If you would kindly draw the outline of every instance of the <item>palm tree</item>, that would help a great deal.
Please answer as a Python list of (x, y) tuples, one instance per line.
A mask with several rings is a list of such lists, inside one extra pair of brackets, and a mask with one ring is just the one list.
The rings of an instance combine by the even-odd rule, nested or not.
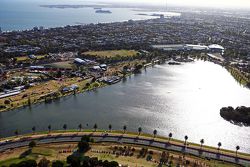
[(173, 135), (172, 133), (169, 133), (168, 138), (169, 136), (169, 141), (168, 141), (169, 143)]
[(125, 124), (123, 127), (123, 133), (125, 133), (127, 129), (127, 126)]
[(187, 134), (184, 138), (185, 140), (184, 144), (186, 147), (187, 143), (188, 137)]
[(238, 154), (238, 150), (240, 149), (240, 146), (236, 146), (236, 158)]
[(95, 132), (98, 127), (96, 123), (95, 123), (93, 128), (95, 129)]
[(218, 144), (218, 150), (219, 152), (221, 145), (222, 147), (222, 143), (220, 141)]
[(18, 129), (16, 129), (14, 133), (15, 133), (16, 137), (18, 137), (19, 133)]
[(205, 141), (203, 140), (205, 139), (201, 139), (200, 141), (201, 145), (200, 146), (202, 150), (202, 147)]
[(52, 129), (51, 125), (48, 125), (49, 134), (51, 131), (51, 127)]
[(155, 129), (153, 132), (154, 138), (155, 138), (157, 134), (157, 130)]
[(63, 127), (63, 128), (65, 132), (67, 128), (67, 124), (64, 124)]
[(35, 133), (36, 129), (36, 127), (34, 125), (32, 128), (33, 135)]
[(78, 126), (80, 132), (82, 129), (82, 124), (80, 124)]
[(138, 135), (140, 135), (142, 131), (142, 128), (140, 126), (138, 129)]
[(110, 123), (108, 127), (110, 132), (111, 132), (112, 128), (112, 125)]

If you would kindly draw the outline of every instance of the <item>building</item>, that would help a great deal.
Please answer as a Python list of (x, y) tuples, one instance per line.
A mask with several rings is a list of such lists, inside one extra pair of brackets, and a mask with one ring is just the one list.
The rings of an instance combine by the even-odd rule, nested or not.
[(215, 44), (210, 45), (208, 47), (210, 52), (215, 53), (219, 53), (224, 54), (224, 49), (225, 51), (224, 47), (220, 46), (222, 45)]
[(86, 64), (86, 61), (79, 58), (75, 58), (74, 60), (74, 64), (75, 63), (79, 65), (83, 65)]
[(35, 59), (38, 58), (34, 55), (32, 54), (27, 56), (31, 59)]

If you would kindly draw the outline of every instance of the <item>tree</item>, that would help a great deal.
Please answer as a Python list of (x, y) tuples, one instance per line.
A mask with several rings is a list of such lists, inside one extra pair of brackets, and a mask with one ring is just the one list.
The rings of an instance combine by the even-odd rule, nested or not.
[(52, 163), (52, 167), (63, 167), (64, 165), (65, 164), (61, 161), (57, 160), (58, 161), (55, 161)]
[(240, 146), (236, 146), (236, 158), (238, 155), (238, 151), (240, 148)]
[(201, 139), (200, 142), (201, 143), (200, 147), (202, 150), (202, 147), (204, 143), (204, 139)]
[(78, 126), (80, 132), (82, 129), (82, 124), (80, 124)]
[(123, 127), (123, 133), (125, 133), (127, 129), (127, 126), (125, 124)]
[(36, 146), (36, 142), (35, 141), (31, 141), (29, 144), (29, 146), (31, 149)]
[(50, 134), (52, 128), (51, 125), (48, 125), (48, 128)]
[(153, 132), (154, 138), (155, 138), (157, 134), (157, 130), (155, 129)]
[(36, 129), (36, 127), (34, 125), (32, 128), (33, 135), (35, 133)]
[(220, 141), (218, 144), (218, 150), (220, 150), (220, 148), (222, 145), (222, 143)]
[(14, 133), (16, 136), (17, 138), (19, 134), (19, 133), (20, 132), (16, 129)]
[(84, 135), (83, 137), (82, 135), (81, 141), (90, 142), (91, 138), (90, 140), (90, 136), (86, 135)]
[(45, 158), (43, 158), (39, 161), (38, 166), (39, 167), (49, 167), (50, 161)]
[(173, 135), (172, 133), (169, 133), (168, 138), (169, 136), (169, 143)]
[(81, 161), (79, 157), (74, 155), (69, 155), (67, 158), (67, 163), (70, 164), (71, 167), (80, 167), (80, 165)]
[(63, 128), (65, 132), (67, 128), (67, 124), (64, 124), (63, 127)]
[(138, 129), (138, 135), (141, 135), (142, 129), (140, 126)]
[(110, 124), (109, 124), (109, 128), (108, 126), (110, 133), (112, 129), (112, 125)]
[(98, 127), (96, 123), (95, 122), (93, 129), (94, 127), (95, 132)]
[(84, 153), (89, 150), (90, 147), (88, 142), (81, 140), (78, 144), (78, 150), (80, 153)]
[(188, 137), (187, 134), (184, 138), (185, 140), (184, 144), (186, 147), (187, 143)]

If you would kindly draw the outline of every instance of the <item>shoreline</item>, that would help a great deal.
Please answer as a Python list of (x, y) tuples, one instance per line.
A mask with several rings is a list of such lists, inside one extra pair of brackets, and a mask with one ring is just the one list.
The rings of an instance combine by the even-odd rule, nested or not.
[[(97, 89), (104, 88), (102, 87), (110, 86), (117, 83), (121, 82), (122, 78), (126, 78), (130, 76), (136, 74), (134, 73), (127, 73), (125, 76), (121, 77), (121, 80), (119, 82), (111, 84), (106, 83), (102, 82), (95, 82), (90, 85), (89, 88), (84, 88), (84, 87), (79, 90), (66, 93), (62, 94), (61, 92), (58, 97), (50, 98), (47, 102), (45, 97), (39, 100), (39, 98), (35, 98), (35, 100), (33, 99), (30, 105), (28, 104), (24, 104), (14, 107), (2, 109), (0, 109), (0, 113), (3, 112), (13, 111), (16, 110), (20, 109), (24, 109), (27, 107), (32, 107), (32, 105), (46, 103), (51, 103), (61, 98), (77, 94), (89, 92), (87, 91), (93, 91)], [(233, 70), (239, 72), (239, 71), (232, 67), (230, 67), (224, 66), (213, 61), (208, 59), (207, 61), (215, 64), (225, 68), (238, 83), (242, 86), (249, 89), (246, 85), (246, 81), (244, 84), (239, 81), (235, 76), (231, 70)], [(149, 67), (153, 67), (158, 62), (152, 62), (150, 63), (144, 64), (143, 69), (145, 69)], [(94, 87), (93, 84), (95, 83), (99, 83), (99, 85), (98, 87)], [(90, 77), (89, 79), (85, 79), (84, 81), (88, 81), (89, 83)], [(165, 62), (161, 64), (168, 64), (167, 61)], [(201, 59), (196, 58), (196, 60), (200, 60)], [(60, 90), (56, 90), (57, 93)], [(186, 63), (188, 62), (184, 62), (185, 64)], [(183, 63), (183, 62), (179, 62), (182, 63)]]
[[(92, 87), (87, 89), (83, 89), (80, 91), (75, 91), (77, 92), (72, 91), (68, 93), (62, 94), (59, 96), (55, 98), (52, 98), (47, 101), (46, 102), (46, 98), (40, 99), (41, 100), (37, 99), (34, 101), (33, 99), (33, 102), (29, 105), (30, 104), (21, 105), (16, 107), (3, 109), (4, 110), (0, 110), (0, 114), (2, 112), (15, 111), (13, 110), (24, 109), (27, 107), (33, 108), (31, 107), (36, 104), (49, 103), (53, 102), (61, 98), (69, 96), (78, 94), (83, 93), (85, 93), (89, 91), (95, 91), (93, 90), (98, 89), (103, 87), (108, 86), (108, 84), (102, 83), (98, 86), (100, 87)], [(94, 83), (96, 83), (95, 81)]]
[[(188, 149), (192, 149), (199, 150), (199, 152), (205, 152), (217, 154), (222, 156), (226, 156), (233, 157), (236, 159), (241, 159), (245, 160), (250, 161), (250, 154), (248, 153), (241, 152), (237, 152), (237, 156), (235, 151), (221, 148), (219, 149), (215, 147), (211, 146), (203, 145), (197, 143), (189, 142), (185, 145), (185, 141), (172, 138), (164, 137), (165, 136), (156, 135), (155, 137), (151, 134), (143, 133), (139, 135), (138, 133), (134, 132), (129, 132), (125, 131), (125, 134), (123, 131), (119, 130), (114, 130), (110, 131), (106, 130), (93, 130), (85, 129), (83, 130), (57, 130), (48, 132), (48, 131), (33, 133), (32, 135), (31, 133), (17, 136), (13, 136), (6, 138), (2, 138), (0, 141), (1, 141), (6, 144), (4, 144), (0, 145), (0, 147), (4, 145), (8, 145), (8, 143), (12, 143), (30, 141), (37, 141), (42, 140), (48, 138), (54, 138), (56, 139), (62, 137), (67, 137), (74, 136), (74, 138), (78, 137), (76, 136), (89, 135), (94, 137), (97, 136), (107, 136), (104, 138), (109, 137), (115, 137), (115, 136), (123, 138), (134, 138), (138, 140), (146, 140), (154, 142), (161, 142), (172, 145), (180, 147), (184, 147)], [(74, 140), (72, 137), (72, 141), (68, 141), (70, 142), (74, 142), (75, 138)], [(220, 156), (216, 157), (220, 160)], [(16, 146), (19, 147), (21, 146)]]

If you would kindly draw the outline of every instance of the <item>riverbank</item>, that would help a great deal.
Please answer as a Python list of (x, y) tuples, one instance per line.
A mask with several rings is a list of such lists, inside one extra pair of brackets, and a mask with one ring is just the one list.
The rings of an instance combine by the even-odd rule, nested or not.
[[(30, 107), (35, 104), (44, 103), (42, 102), (48, 103), (59, 98), (67, 96), (78, 93), (83, 93), (83, 92), (92, 90), (105, 85), (106, 84), (102, 83), (95, 84), (95, 82), (90, 84), (86, 88), (86, 84), (91, 82), (92, 78), (87, 79), (75, 78), (70, 78), (72, 79), (67, 79), (63, 81), (52, 80), (40, 84), (23, 91), (19, 94), (15, 96), (7, 98), (2, 99), (0, 100), (0, 104), (6, 107), (2, 107), (0, 111), (0, 112), (4, 112), (21, 108)], [(62, 86), (68, 86), (73, 84), (75, 84), (79, 85), (78, 89), (74, 91), (70, 91), (63, 93), (60, 90)], [(6, 103), (8, 99), (9, 103)]]
[[(69, 142), (75, 142), (78, 136), (87, 135), (89, 135), (95, 139), (95, 143), (96, 142), (100, 140), (95, 137), (100, 136), (104, 136), (102, 137), (105, 142), (105, 138), (112, 138), (117, 136), (118, 137), (118, 141), (117, 142), (122, 144), (123, 138), (134, 138), (139, 141), (137, 142), (134, 144), (137, 145), (141, 143), (137, 143), (141, 140), (144, 140), (152, 142), (149, 146), (150, 147), (156, 148), (153, 143), (161, 143), (165, 143), (170, 146), (173, 145), (173, 146), (182, 148), (185, 147), (186, 151), (181, 150), (179, 151), (183, 154), (190, 155), (196, 155), (192, 153), (187, 150), (197, 150), (200, 152), (198, 157), (206, 159), (205, 153), (203, 156), (203, 153), (208, 152), (211, 154), (215, 154), (220, 156), (216, 157), (219, 159), (224, 156), (234, 157), (237, 161), (234, 162), (240, 162), (240, 158), (250, 162), (250, 155), (248, 154), (239, 152), (235, 153), (235, 151), (220, 149), (213, 147), (204, 145), (200, 145), (195, 143), (191, 143), (187, 141), (183, 141), (170, 138), (168, 138), (156, 135), (156, 138), (152, 135), (143, 133), (139, 135), (136, 133), (132, 132), (114, 131), (96, 130), (98, 131), (90, 130), (86, 130), (82, 131), (78, 130), (70, 130), (66, 131), (60, 131), (42, 132), (13, 137), (6, 138), (1, 140), (2, 143), (6, 143), (0, 145), (0, 148), (9, 143), (23, 142), (28, 141), (36, 141), (38, 142), (47, 138), (52, 138), (57, 139), (69, 136), (72, 140), (73, 141), (67, 140)], [(19, 148), (21, 146), (15, 145)], [(168, 150), (167, 146), (164, 148)]]
[(246, 86), (250, 84), (250, 81), (248, 77), (247, 79), (247, 76), (236, 68), (235, 67), (227, 66), (226, 67), (226, 68), (235, 79), (235, 80), (241, 84), (241, 85)]

